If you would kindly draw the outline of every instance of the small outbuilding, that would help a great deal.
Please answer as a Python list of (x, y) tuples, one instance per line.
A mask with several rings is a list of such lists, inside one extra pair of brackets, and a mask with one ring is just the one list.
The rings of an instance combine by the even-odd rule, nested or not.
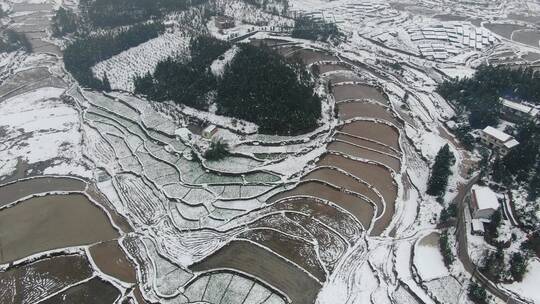
[(472, 219), (471, 224), (471, 231), (473, 235), (484, 235), (485, 231), (484, 229), (484, 225), (482, 221), (478, 219)]
[(202, 136), (207, 139), (210, 139), (217, 133), (218, 129), (215, 125), (209, 125), (209, 126), (205, 128), (202, 132)]
[(500, 205), (496, 193), (488, 187), (484, 186), (475, 185), (472, 187), (471, 200), (471, 211), (473, 219), (480, 219), (489, 220), (495, 211), (499, 209)]

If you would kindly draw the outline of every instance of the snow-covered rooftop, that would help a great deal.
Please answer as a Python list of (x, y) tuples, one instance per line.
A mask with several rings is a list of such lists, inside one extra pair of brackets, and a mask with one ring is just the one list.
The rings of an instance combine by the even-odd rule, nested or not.
[(502, 100), (504, 106), (505, 106), (514, 110), (518, 111), (535, 116), (539, 113), (539, 110), (525, 104), (511, 101), (506, 99)]
[(505, 133), (490, 126), (489, 126), (484, 129), (483, 130), (484, 133), (488, 135), (493, 137), (502, 142), (505, 142), (511, 139), (512, 137), (509, 135)]
[(499, 208), (499, 204), (497, 196), (495, 192), (488, 187), (484, 186), (474, 185), (472, 188), (473, 194), (475, 197), (479, 210), (488, 209), (492, 209), (496, 210)]
[(517, 140), (513, 139), (510, 140), (503, 144), (506, 148), (510, 149), (520, 144), (519, 143)]
[(471, 223), (472, 227), (472, 230), (476, 232), (484, 232), (484, 228), (483, 223), (481, 220), (477, 219), (472, 219)]

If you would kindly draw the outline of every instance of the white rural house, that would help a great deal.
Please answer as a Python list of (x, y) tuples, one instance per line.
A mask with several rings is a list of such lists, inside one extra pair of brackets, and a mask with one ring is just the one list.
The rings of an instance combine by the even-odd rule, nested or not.
[(471, 211), (473, 219), (482, 219), (489, 220), (493, 214), (500, 206), (496, 193), (492, 191), (489, 187), (483, 186), (475, 185), (472, 187), (471, 200)]
[(494, 150), (498, 151), (501, 155), (505, 155), (513, 148), (520, 144), (510, 135), (503, 132), (490, 126), (489, 126), (482, 130), (480, 137), (483, 144)]

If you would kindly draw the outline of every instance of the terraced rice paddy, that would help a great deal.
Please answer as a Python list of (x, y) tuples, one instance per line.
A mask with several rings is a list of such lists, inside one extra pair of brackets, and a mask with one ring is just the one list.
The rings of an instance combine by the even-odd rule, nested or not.
[(307, 304), (313, 303), (320, 288), (321, 284), (301, 270), (280, 257), (263, 248), (246, 241), (232, 241), (203, 261), (192, 266), (192, 271), (211, 271), (217, 269), (229, 269), (247, 274), (252, 278), (261, 278), (270, 286), (276, 289), (276, 292), (282, 292), (290, 298), (292, 303)]
[(84, 304), (107, 303), (114, 303), (121, 295), (119, 290), (110, 283), (104, 281), (98, 278), (93, 278), (86, 282), (76, 285), (39, 303), (51, 304), (72, 303)]
[(83, 194), (70, 194), (68, 195), (49, 195), (41, 197), (35, 197), (21, 202), (12, 207), (0, 211), (0, 263), (4, 263), (22, 258), (36, 253), (58, 248), (87, 244), (118, 238), (118, 232), (112, 227), (106, 214), (91, 202)]
[(369, 227), (374, 214), (374, 209), (371, 203), (360, 197), (353, 194), (349, 194), (341, 191), (340, 189), (321, 182), (312, 181), (303, 183), (294, 189), (290, 191), (276, 195), (268, 200), (271, 202), (275, 202), (287, 197), (301, 196), (308, 197), (314, 197), (333, 202), (353, 214), (362, 224), (365, 228)]
[(379, 102), (384, 105), (388, 104), (388, 100), (380, 91), (380, 90), (372, 86), (361, 84), (345, 84), (341, 85), (337, 85), (333, 87), (333, 94), (335, 98), (336, 102), (344, 101), (349, 100), (355, 100), (370, 99)]
[(16, 201), (32, 195), (51, 192), (72, 192), (77, 191), (81, 192), (85, 190), (86, 186), (85, 182), (81, 180), (73, 178), (53, 177), (39, 177), (37, 178), (27, 179), (4, 185), (0, 187), (0, 208)]
[(137, 283), (137, 276), (136, 271), (132, 263), (126, 258), (125, 254), (119, 245), (117, 241), (110, 241), (97, 244), (89, 248), (89, 251), (93, 261), (100, 270), (106, 274), (128, 283)]
[(398, 127), (400, 124), (389, 109), (377, 104), (359, 101), (354, 101), (352, 102), (344, 102), (337, 105), (338, 110), (340, 119), (344, 120), (348, 120), (358, 118), (362, 118), (375, 119), (392, 124)]
[(89, 278), (92, 276), (92, 269), (86, 258), (81, 255), (65, 255), (54, 257), (41, 259), (37, 261), (10, 269), (4, 272), (0, 272), (0, 286), (2, 286), (0, 293), (0, 303), (35, 303), (36, 301), (60, 291), (69, 286)]

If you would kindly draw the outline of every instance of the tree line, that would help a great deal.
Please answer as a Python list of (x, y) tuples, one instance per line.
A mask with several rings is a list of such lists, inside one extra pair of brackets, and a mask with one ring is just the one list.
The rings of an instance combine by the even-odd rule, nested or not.
[(148, 96), (151, 100), (162, 101), (169, 100), (204, 110), (208, 108), (210, 100), (216, 102), (218, 114), (239, 118), (258, 124), (262, 133), (281, 134), (296, 134), (315, 128), (321, 111), (321, 100), (314, 92), (314, 84), (310, 74), (301, 62), (284, 58), (267, 46), (258, 47), (247, 44), (242, 44), (231, 61), (225, 66), (223, 75), (217, 76), (210, 71), (210, 64), (231, 47), (230, 43), (203, 36), (192, 39), (190, 45), (191, 59), (187, 61), (179, 59), (169, 58), (159, 63), (153, 73), (149, 73), (135, 79), (135, 92)]
[(98, 62), (105, 60), (130, 48), (157, 37), (164, 32), (164, 25), (160, 23), (147, 23), (131, 26), (133, 27), (116, 32), (109, 31), (104, 33), (78, 37), (65, 48), (63, 58), (66, 69), (73, 75), (81, 85), (98, 90), (107, 90), (111, 88), (107, 86), (108, 80), (104, 77), (105, 81), (97, 78), (93, 74), (91, 68)]

